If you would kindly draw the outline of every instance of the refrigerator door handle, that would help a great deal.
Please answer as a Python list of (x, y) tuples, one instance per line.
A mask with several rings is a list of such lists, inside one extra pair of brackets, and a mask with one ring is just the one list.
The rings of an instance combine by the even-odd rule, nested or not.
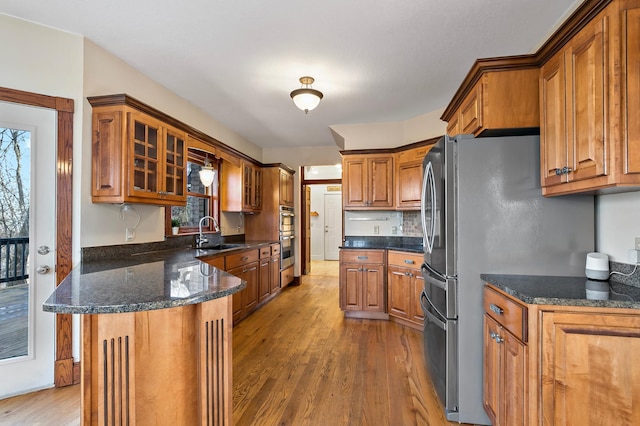
[(438, 318), (429, 311), (427, 309), (424, 303), (425, 299), (432, 307), (433, 305), (423, 291), (421, 297), (420, 303), (422, 307), (423, 312), (429, 321), (433, 323), (440, 328), (445, 331), (447, 331), (447, 326), (446, 322)]
[(447, 277), (436, 270), (427, 263), (422, 263), (421, 268), (424, 278), (430, 282), (435, 278), (431, 278), (436, 276), (435, 281), (431, 283), (435, 285), (444, 290), (446, 290), (446, 280), (449, 278), (455, 279), (455, 277)]
[[(423, 245), (427, 253), (432, 253), (435, 237), (435, 230), (436, 226), (435, 222), (436, 214), (436, 189), (432, 163), (428, 162), (425, 168), (422, 185), (421, 204), (421, 219), (423, 231)], [(431, 211), (429, 228), (427, 228), (426, 217), (426, 208), (429, 207)], [(431, 202), (431, 206), (426, 206), (427, 191), (429, 191)]]

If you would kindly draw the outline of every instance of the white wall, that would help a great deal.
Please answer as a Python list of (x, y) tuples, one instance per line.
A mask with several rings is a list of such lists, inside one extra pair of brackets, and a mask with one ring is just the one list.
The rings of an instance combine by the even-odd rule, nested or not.
[(603, 195), (596, 197), (596, 232), (597, 240), (596, 247), (598, 251), (609, 255), (611, 260), (624, 263), (631, 263), (628, 259), (628, 249), (634, 249), (635, 237), (640, 237), (640, 192), (630, 192), (618, 194)]
[(444, 107), (435, 111), (429, 112), (404, 121), (398, 122), (373, 123), (338, 125), (330, 125), (331, 130), (340, 136), (340, 143), (344, 150), (368, 149), (393, 148), (443, 135), (446, 131), (446, 123), (440, 120)]
[[(262, 159), (262, 149), (243, 139), (191, 104), (87, 39), (84, 44), (84, 97), (92, 96), (125, 93), (189, 125), (258, 160)], [(91, 171), (89, 166), (82, 169), (81, 204), (81, 247), (88, 247), (108, 245), (125, 244), (125, 222), (119, 218), (120, 207), (109, 204), (91, 204)], [(152, 206), (134, 205), (141, 218), (133, 243), (160, 241), (164, 240), (164, 208)], [(83, 138), (86, 148), (82, 158), (83, 164), (91, 165), (91, 108), (89, 102), (84, 99)], [(228, 221), (222, 222), (226, 229), (237, 228), (238, 218), (228, 218), (233, 224)]]
[(80, 249), (79, 238), (80, 234), (79, 205), (76, 201), (80, 186), (82, 166), (82, 148), (83, 80), (82, 68), (83, 58), (83, 37), (73, 34), (59, 31), (5, 15), (0, 14), (0, 37), (4, 61), (0, 71), (0, 86), (47, 95), (74, 99), (73, 143), (74, 147), (73, 170), (73, 189), (74, 193), (72, 227), (73, 225), (73, 248), (72, 261), (75, 265), (80, 259)]

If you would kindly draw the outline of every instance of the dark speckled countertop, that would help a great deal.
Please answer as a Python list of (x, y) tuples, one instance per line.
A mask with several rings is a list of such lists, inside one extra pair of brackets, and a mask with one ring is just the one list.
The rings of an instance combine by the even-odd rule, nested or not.
[(584, 306), (618, 308), (640, 309), (640, 288), (613, 281), (600, 281), (590, 280), (584, 277), (535, 276), (525, 275), (512, 275), (482, 274), (481, 279), (527, 304), (561, 305), (568, 306)]
[(185, 248), (142, 253), (121, 258), (82, 262), (71, 271), (43, 305), (43, 311), (61, 313), (90, 314), (132, 312), (159, 309), (195, 304), (231, 295), (246, 287), (246, 282), (237, 277), (202, 262), (198, 258), (232, 253), (236, 251), (260, 247), (271, 242), (255, 242), (247, 244), (241, 244), (232, 249), (222, 250), (199, 250), (191, 248)]
[(408, 252), (423, 253), (424, 249), (422, 245), (422, 238), (410, 237), (346, 237), (340, 249), (383, 249), (404, 251)]

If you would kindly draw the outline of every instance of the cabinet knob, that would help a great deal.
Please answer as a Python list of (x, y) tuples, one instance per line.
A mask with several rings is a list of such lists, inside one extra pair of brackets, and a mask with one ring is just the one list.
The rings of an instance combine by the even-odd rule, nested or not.
[(563, 169), (557, 168), (555, 170), (555, 174), (558, 176), (571, 173), (574, 170), (571, 168), (566, 166), (562, 168)]

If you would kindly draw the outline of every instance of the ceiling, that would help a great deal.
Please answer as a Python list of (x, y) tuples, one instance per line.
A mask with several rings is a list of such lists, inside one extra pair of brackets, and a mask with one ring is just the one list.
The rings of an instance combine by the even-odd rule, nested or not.
[[(338, 125), (402, 121), (439, 109), (447, 105), (476, 58), (523, 54), (535, 51), (557, 25), (559, 20), (583, 0), (328, 0), (313, 2), (286, 0), (271, 1), (245, 0), (112, 0), (106, 1), (56, 0), (54, 5), (44, 7), (42, 2), (19, 0), (0, 0), (0, 12), (84, 36), (198, 107), (254, 144), (265, 148), (335, 145), (329, 126)], [(316, 109), (306, 114), (295, 107), (289, 96), (291, 91), (300, 87), (299, 76), (312, 75), (316, 80), (312, 87), (324, 92), (324, 98)]]

